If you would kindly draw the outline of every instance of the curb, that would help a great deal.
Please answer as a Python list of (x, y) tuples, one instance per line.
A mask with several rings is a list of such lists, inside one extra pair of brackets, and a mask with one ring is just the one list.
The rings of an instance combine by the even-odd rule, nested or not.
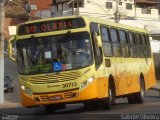
[(149, 89), (152, 90), (159, 91), (160, 93), (160, 88), (152, 87), (154, 88)]
[(11, 108), (22, 107), (20, 103), (2, 103), (4, 104), (0, 104), (0, 108)]

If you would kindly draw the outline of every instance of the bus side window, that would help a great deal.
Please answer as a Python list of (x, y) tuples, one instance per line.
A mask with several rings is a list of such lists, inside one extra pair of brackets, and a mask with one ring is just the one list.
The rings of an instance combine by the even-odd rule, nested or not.
[(148, 35), (144, 35), (145, 43), (145, 51), (146, 57), (149, 57), (147, 58), (151, 57), (151, 51), (150, 47), (149, 36)]
[(147, 49), (147, 44), (145, 39), (145, 35), (143, 34), (141, 34), (141, 48), (143, 55), (143, 57), (147, 58), (148, 51), (147, 53), (148, 50)]
[(113, 53), (115, 57), (120, 57), (121, 55), (121, 49), (118, 39), (117, 29), (115, 28), (110, 28), (110, 32), (111, 40), (113, 48)]
[(110, 42), (109, 33), (109, 31), (107, 27), (101, 26), (101, 34), (102, 38), (103, 46), (104, 55), (107, 56), (112, 56), (112, 46)]
[(140, 58), (143, 58), (144, 56), (143, 48), (142, 45), (142, 41), (139, 33), (136, 33), (136, 40), (138, 52)]
[(136, 44), (134, 43), (136, 43), (135, 39), (134, 34), (133, 32), (128, 32), (128, 38), (130, 46), (130, 53), (131, 57), (136, 58), (138, 56), (137, 51)]
[(119, 30), (119, 37), (121, 44), (122, 52), (122, 56), (125, 57), (129, 57), (129, 48), (127, 39), (126, 32), (125, 30)]

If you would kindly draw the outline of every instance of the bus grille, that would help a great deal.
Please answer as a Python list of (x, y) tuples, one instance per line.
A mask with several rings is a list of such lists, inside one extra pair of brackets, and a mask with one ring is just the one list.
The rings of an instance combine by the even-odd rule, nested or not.
[[(73, 98), (78, 97), (78, 93), (76, 92), (66, 92), (60, 95), (64, 96), (63, 97), (62, 100), (69, 99)], [(40, 101), (45, 102), (49, 102), (50, 100), (49, 101), (49, 96), (47, 95), (41, 95), (39, 96), (40, 100)]]
[(54, 74), (47, 75), (37, 76), (31, 77), (29, 78), (29, 82), (33, 84), (46, 84), (60, 82), (69, 81), (79, 79), (81, 76), (81, 74), (77, 72), (72, 72), (68, 73), (64, 73)]

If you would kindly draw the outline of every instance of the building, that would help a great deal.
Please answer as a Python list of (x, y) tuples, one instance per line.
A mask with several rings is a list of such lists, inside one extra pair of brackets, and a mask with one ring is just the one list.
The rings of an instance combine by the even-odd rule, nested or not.
[(31, 20), (43, 18), (47, 18), (51, 17), (51, 7), (52, 1), (55, 1), (53, 0), (44, 0), (46, 1), (42, 0), (30, 0), (31, 10)]
[[(26, 10), (26, 2), (24, 2), (21, 0), (13, 0), (15, 1), (11, 1), (6, 4), (6, 10), (5, 8), (6, 13), (4, 33), (5, 40), (8, 40), (10, 37), (16, 34), (16, 26), (21, 23), (28, 21), (28, 17), (26, 13), (27, 13)], [(30, 0), (31, 9), (30, 13), (31, 17), (31, 20), (39, 19), (42, 18), (51, 17), (51, 8), (52, 0), (45, 0), (45, 3), (44, 0)], [(5, 49), (7, 49), (7, 42), (5, 41)]]
[[(5, 25), (5, 29), (4, 33), (5, 35), (5, 39), (9, 39), (11, 35), (14, 35), (16, 31), (15, 32), (15, 27), (19, 24), (23, 22), (28, 21), (27, 15), (26, 17), (26, 12), (25, 8), (26, 6), (26, 2), (22, 2), (22, 1), (20, 2), (17, 0), (14, 1), (16, 2), (12, 1), (8, 2), (6, 6), (6, 12)], [(44, 0), (30, 0), (31, 10), (30, 12), (31, 20), (33, 20), (42, 18), (51, 17), (51, 8), (52, 0), (46, 0), (44, 3)]]
[[(156, 33), (156, 34), (160, 33), (160, 18), (159, 16), (160, 0), (97, 0), (53, 0), (52, 13), (52, 17), (58, 16), (77, 15), (85, 15), (103, 19), (113, 21), (115, 21), (115, 17), (117, 20), (121, 20), (119, 22), (123, 24), (125, 24), (136, 27), (144, 28), (148, 30), (153, 34)], [(155, 51), (160, 51), (160, 47), (153, 47), (160, 41), (154, 42), (157, 41), (153, 39), (154, 41), (152, 44), (154, 53)]]

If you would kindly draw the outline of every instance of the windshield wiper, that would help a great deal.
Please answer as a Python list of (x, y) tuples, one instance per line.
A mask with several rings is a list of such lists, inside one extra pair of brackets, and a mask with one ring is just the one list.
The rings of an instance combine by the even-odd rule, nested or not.
[(67, 41), (69, 38), (71, 34), (71, 31), (68, 31), (65, 36), (64, 41)]

